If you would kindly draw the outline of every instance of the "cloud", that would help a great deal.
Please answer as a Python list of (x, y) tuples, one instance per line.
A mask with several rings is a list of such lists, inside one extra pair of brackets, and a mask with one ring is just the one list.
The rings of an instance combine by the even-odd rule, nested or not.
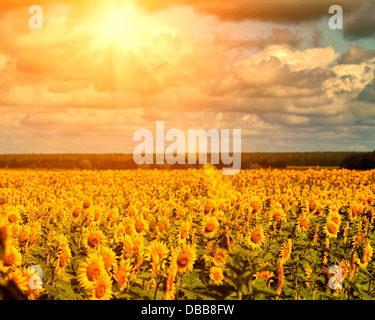
[(374, 4), (372, 0), (363, 0), (365, 1), (360, 1), (358, 7), (354, 10), (347, 12), (344, 17), (344, 28), (346, 37), (351, 40), (361, 38), (367, 38), (375, 36), (375, 19)]
[(360, 101), (372, 103), (375, 103), (375, 77), (374, 75), (374, 80), (370, 83), (366, 85), (366, 86), (358, 95), (358, 100)]
[[(222, 20), (226, 20), (239, 21), (252, 19), (276, 22), (299, 22), (317, 19), (328, 15), (328, 8), (326, 0), (303, 1), (295, 0), (284, 1), (274, 0), (265, 0), (261, 1), (255, 0), (234, 0), (230, 1), (212, 0), (158, 0), (154, 1), (142, 0), (137, 3), (151, 10), (161, 9), (169, 6), (184, 5), (193, 6), (199, 12), (213, 15)], [(353, 0), (340, 0), (335, 3), (343, 6), (344, 10), (353, 10), (363, 1)]]
[(343, 64), (357, 64), (365, 61), (375, 57), (375, 50), (364, 50), (359, 46), (351, 44), (349, 44), (348, 50), (342, 56), (339, 60), (338, 63)]
[[(375, 99), (374, 50), (363, 50), (359, 45), (351, 45), (343, 56), (331, 46), (322, 47), (322, 34), (313, 22), (299, 23), (328, 16), (327, 2), (319, 0), (314, 2), (267, 0), (261, 2), (237, 0), (229, 1), (208, 0), (160, 1), (138, 1), (153, 11), (172, 5), (191, 5), (197, 12), (211, 15), (206, 24), (220, 25), (203, 31), (211, 34), (195, 38), (186, 34), (177, 28), (167, 28), (149, 35), (146, 40), (134, 45), (123, 45), (121, 41), (107, 42), (98, 38), (97, 29), (91, 28), (99, 14), (94, 8), (104, 8), (104, 2), (83, 0), (55, 2), (45, 1), (48, 22), (43, 32), (31, 32), (26, 25), (28, 15), (20, 5), (26, 6), (26, 1), (17, 2), (17, 7), (5, 0), (5, 13), (0, 20), (0, 42), (0, 110), (2, 121), (0, 128), (0, 151), (27, 152), (132, 152), (132, 133), (138, 128), (152, 128), (157, 120), (165, 120), (168, 128), (239, 128), (243, 129), (244, 150), (261, 151), (320, 149), (343, 149), (353, 146), (368, 148), (372, 141), (375, 118), (371, 110)], [(236, 22), (252, 19), (277, 22), (265, 24), (271, 28), (263, 33), (258, 31), (237, 33), (240, 28)], [(364, 2), (348, 0), (342, 3), (349, 17)], [(197, 16), (190, 8), (189, 19)]]

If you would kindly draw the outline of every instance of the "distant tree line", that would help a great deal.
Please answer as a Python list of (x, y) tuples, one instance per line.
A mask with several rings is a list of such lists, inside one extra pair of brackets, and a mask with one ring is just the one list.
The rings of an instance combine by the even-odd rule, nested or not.
[[(202, 166), (198, 164), (178, 164), (174, 165), (164, 164), (146, 164), (139, 166), (134, 162), (132, 154), (2, 154), (0, 157), (0, 168), (59, 169), (84, 169), (105, 170), (109, 169), (116, 170), (144, 168), (151, 169), (156, 168), (175, 169), (198, 168)], [(241, 156), (241, 169), (262, 168), (285, 168), (289, 166), (299, 166), (314, 167), (318, 166), (341, 167), (349, 169), (361, 169), (365, 170), (375, 168), (375, 151), (371, 153), (357, 152), (307, 152), (267, 153), (243, 153)], [(217, 167), (221, 169), (224, 165), (221, 162)], [(210, 164), (210, 155), (208, 155), (208, 161)]]
[(375, 169), (375, 151), (371, 152), (363, 153), (357, 153), (349, 156), (345, 158), (342, 162), (341, 167), (353, 170), (353, 169), (360, 170), (368, 170)]

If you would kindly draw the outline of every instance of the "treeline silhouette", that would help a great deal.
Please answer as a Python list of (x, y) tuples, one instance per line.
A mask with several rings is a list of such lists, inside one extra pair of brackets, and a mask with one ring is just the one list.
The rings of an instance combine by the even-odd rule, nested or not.
[[(172, 165), (166, 164), (150, 164), (138, 165), (134, 162), (132, 154), (120, 154), (115, 154), (4, 154), (0, 155), (0, 168), (17, 168), (40, 169), (85, 169), (106, 170), (110, 169), (114, 170), (133, 169), (143, 168), (148, 169), (158, 168), (173, 169), (200, 168), (203, 165), (195, 164), (188, 164), (187, 155), (186, 156), (186, 164), (178, 164)], [(241, 169), (264, 168), (286, 168), (290, 166), (303, 167), (341, 167), (349, 169), (356, 169), (365, 170), (375, 168), (375, 151), (371, 153), (359, 152), (295, 152), (273, 153), (242, 153), (241, 158)], [(221, 163), (215, 166), (221, 169), (224, 165)], [(208, 153), (207, 157), (208, 163), (212, 162)], [(156, 157), (154, 154), (154, 163)]]
[(361, 170), (368, 170), (375, 169), (375, 151), (372, 152), (355, 154), (351, 155), (344, 159), (341, 165), (344, 168), (354, 170), (352, 169)]

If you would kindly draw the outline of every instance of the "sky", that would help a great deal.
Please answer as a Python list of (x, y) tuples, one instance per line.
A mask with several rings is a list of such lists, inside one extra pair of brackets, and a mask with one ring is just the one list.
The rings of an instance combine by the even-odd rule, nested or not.
[[(189, 129), (242, 129), (242, 152), (375, 151), (375, 13), (372, 0), (344, 0), (332, 2), (325, 0), (115, 0), (102, 1), (96, 0), (54, 1), (2, 0), (0, 6), (0, 153), (131, 153), (139, 142), (133, 141), (134, 131), (145, 128), (155, 132), (156, 121), (165, 121), (165, 130), (176, 128), (185, 132)], [(329, 6), (341, 5), (344, 13), (342, 30), (329, 29)], [(43, 9), (43, 29), (31, 29), (29, 8), (36, 3)]]

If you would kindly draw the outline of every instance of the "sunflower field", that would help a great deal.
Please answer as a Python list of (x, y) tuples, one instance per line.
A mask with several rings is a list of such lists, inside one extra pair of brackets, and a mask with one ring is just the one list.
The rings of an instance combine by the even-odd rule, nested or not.
[(260, 169), (244, 170), (236, 176), (223, 176), (221, 171), (206, 165), (203, 169), (169, 170), (80, 171), (14, 170), (0, 171), (0, 286), (5, 287), (11, 282), (26, 299), (47, 300), (125, 299), (129, 300), (272, 299), (375, 299), (375, 275), (373, 255), (374, 238), (375, 171), (329, 170), (325, 169), (293, 170)]

